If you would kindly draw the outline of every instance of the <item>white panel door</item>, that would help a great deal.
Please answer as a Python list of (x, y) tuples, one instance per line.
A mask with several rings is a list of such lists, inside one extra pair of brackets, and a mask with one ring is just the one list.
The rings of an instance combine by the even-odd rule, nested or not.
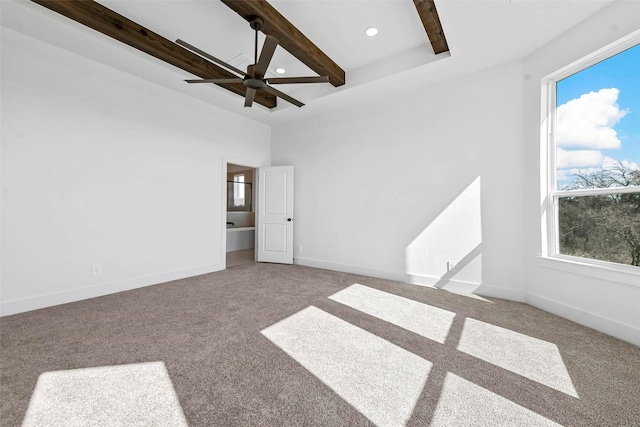
[(262, 262), (267, 262), (287, 264), (293, 264), (293, 166), (283, 166), (279, 167), (264, 167), (258, 169), (258, 197), (259, 201), (257, 226), (258, 230), (257, 241), (257, 261)]

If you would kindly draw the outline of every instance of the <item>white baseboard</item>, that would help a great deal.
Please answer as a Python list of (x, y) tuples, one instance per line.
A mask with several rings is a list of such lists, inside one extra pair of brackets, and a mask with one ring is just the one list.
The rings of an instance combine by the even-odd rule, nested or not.
[[(294, 264), (305, 266), (349, 273), (396, 281), (423, 286), (434, 287), (440, 278), (420, 275), (410, 275), (405, 273), (374, 269), (367, 267), (329, 262), (304, 258), (294, 258)], [(516, 301), (520, 302), (524, 302), (524, 290), (506, 288), (484, 285), (480, 285), (463, 281), (449, 280), (444, 288), (448, 290), (462, 292), (472, 293), (483, 296), (498, 298)]]
[(532, 293), (526, 293), (525, 302), (530, 305), (588, 327), (631, 343), (640, 347), (640, 328), (598, 315), (576, 307)]
[(323, 261), (296, 257), (294, 260), (294, 264), (310, 267), (349, 273), (378, 278), (403, 282), (409, 282), (409, 277), (407, 274), (375, 269), (367, 267)]
[(482, 284), (474, 293), (482, 296), (498, 298), (512, 301), (521, 302), (525, 302), (525, 291), (521, 289), (508, 288), (493, 286), (486, 285)]
[(506, 288), (481, 284), (453, 279), (448, 279), (444, 285), (438, 284), (442, 280), (437, 277), (418, 275), (409, 275), (410, 279), (409, 283), (414, 284), (439, 288), (454, 292), (471, 293), (481, 296), (498, 298), (521, 302), (524, 302), (524, 291), (519, 289)]
[(148, 286), (222, 270), (225, 267), (221, 264), (213, 264), (204, 266), (169, 272), (156, 275), (147, 276), (102, 284), (93, 286), (58, 292), (43, 294), (28, 298), (5, 301), (0, 303), (0, 315), (4, 316), (53, 306), (68, 303)]

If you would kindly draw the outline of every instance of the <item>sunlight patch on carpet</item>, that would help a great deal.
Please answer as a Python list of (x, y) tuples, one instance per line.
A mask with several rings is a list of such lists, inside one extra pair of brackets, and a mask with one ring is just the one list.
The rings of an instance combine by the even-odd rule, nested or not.
[(456, 313), (372, 288), (358, 284), (354, 284), (330, 296), (329, 299), (333, 300), (430, 339), (444, 344)]
[(552, 426), (556, 427), (560, 425), (530, 410), (473, 383), (451, 373), (447, 373), (445, 379), (444, 386), (430, 425), (431, 427), (468, 426), (478, 427), (483, 426), (491, 427), (534, 426)]
[(262, 334), (319, 379), (337, 394), (375, 424), (379, 426), (403, 426), (410, 417), (427, 379), (432, 363), (385, 340), (334, 316), (314, 306), (310, 306), (277, 323), (262, 330)]
[(463, 352), (487, 362), (574, 397), (579, 397), (556, 345), (552, 343), (470, 318), (466, 318), (457, 349)]
[(52, 425), (69, 426), (112, 425), (132, 426), (155, 425), (183, 427), (188, 425), (164, 363), (159, 362), (97, 367), (47, 372), (40, 374), (23, 423), (23, 427)]

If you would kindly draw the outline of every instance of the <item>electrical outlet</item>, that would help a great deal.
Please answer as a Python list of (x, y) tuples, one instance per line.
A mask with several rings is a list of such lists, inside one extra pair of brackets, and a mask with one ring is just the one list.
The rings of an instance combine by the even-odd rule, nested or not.
[(300, 244), (298, 245), (297, 246), (297, 252), (300, 253), (302, 252), (302, 245)]
[(455, 261), (448, 261), (447, 264), (447, 271), (450, 271), (455, 267), (456, 263)]
[(92, 267), (92, 275), (94, 276), (101, 275), (102, 273), (102, 265), (100, 264), (93, 264)]

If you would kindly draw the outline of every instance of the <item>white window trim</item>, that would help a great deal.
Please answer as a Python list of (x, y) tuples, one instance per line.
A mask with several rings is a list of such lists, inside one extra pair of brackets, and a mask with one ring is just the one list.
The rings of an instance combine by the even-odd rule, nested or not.
[(542, 267), (560, 271), (608, 281), (628, 285), (635, 287), (640, 287), (640, 274), (636, 271), (638, 267), (628, 266), (620, 264), (563, 255), (555, 256), (542, 256), (538, 257), (538, 265)]
[(640, 191), (640, 186), (561, 191), (556, 188), (556, 167), (555, 126), (556, 104), (556, 82), (581, 71), (640, 43), (640, 29), (619, 40), (543, 78), (542, 100), (544, 123), (541, 129), (541, 204), (543, 211), (541, 218), (541, 243), (539, 265), (572, 273), (614, 281), (640, 287), (640, 268), (628, 265), (566, 255), (558, 253), (557, 217), (558, 211), (557, 201), (559, 197), (619, 194)]
[(551, 192), (553, 196), (563, 197), (586, 196), (608, 195), (611, 194), (620, 194), (633, 193), (640, 192), (640, 186), (627, 186), (625, 187), (613, 187), (590, 189), (585, 189), (571, 190), (561, 191), (555, 190)]

